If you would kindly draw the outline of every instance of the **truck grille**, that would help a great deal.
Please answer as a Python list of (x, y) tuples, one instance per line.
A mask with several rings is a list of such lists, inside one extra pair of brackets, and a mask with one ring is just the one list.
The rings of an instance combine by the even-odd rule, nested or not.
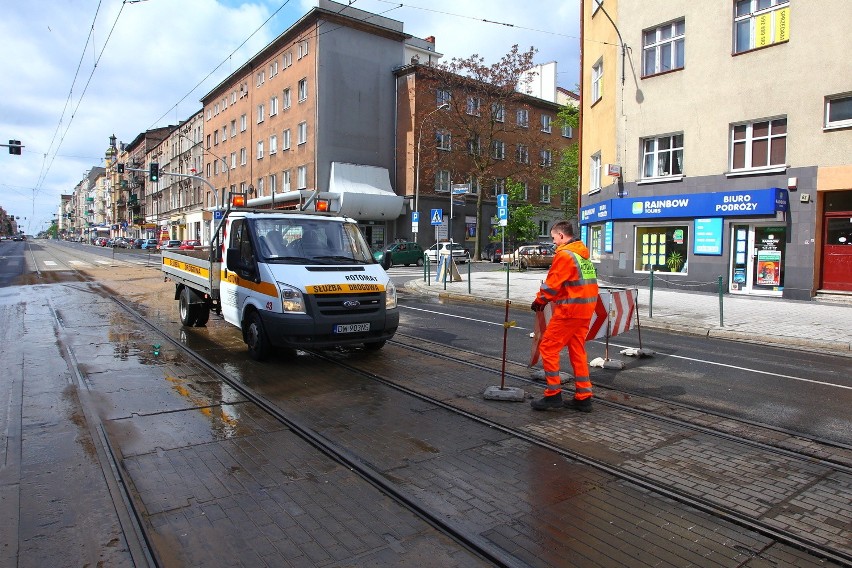
[(373, 293), (369, 294), (328, 294), (313, 296), (312, 299), (315, 307), (321, 314), (330, 316), (339, 315), (346, 315), (365, 314), (378, 312), (381, 308), (383, 300), (381, 293)]

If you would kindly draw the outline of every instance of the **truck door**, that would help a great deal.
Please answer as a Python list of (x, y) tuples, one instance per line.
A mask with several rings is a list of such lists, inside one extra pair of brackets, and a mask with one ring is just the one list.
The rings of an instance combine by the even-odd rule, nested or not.
[[(230, 223), (230, 232), (226, 246), (225, 270), (227, 277), (222, 278), (220, 285), (220, 300), (224, 319), (235, 326), (241, 326), (241, 309), (245, 302), (246, 288), (239, 283), (257, 269), (255, 255), (250, 241), (248, 228), (245, 219), (237, 219)], [(230, 256), (237, 255), (236, 259)], [(230, 269), (237, 267), (236, 271)]]

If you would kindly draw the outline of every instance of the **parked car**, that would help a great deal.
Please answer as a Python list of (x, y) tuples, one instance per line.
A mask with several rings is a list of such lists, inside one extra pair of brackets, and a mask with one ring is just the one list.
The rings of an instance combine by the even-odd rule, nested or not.
[(145, 239), (140, 248), (143, 249), (156, 249), (158, 245), (158, 243), (157, 239), (149, 238), (150, 239)]
[(381, 264), (383, 268), (387, 269), (395, 265), (400, 265), (409, 266), (413, 263), (421, 267), (424, 263), (424, 251), (418, 243), (412, 242), (398, 242), (390, 245), (383, 250), (380, 250), (373, 253), (374, 259)]
[(193, 250), (202, 246), (200, 241), (196, 240), (185, 240), (180, 243), (179, 250)]
[(179, 240), (164, 240), (159, 243), (158, 249), (163, 250), (173, 250), (180, 249), (182, 242)]
[(95, 245), (103, 247), (107, 246), (108, 240), (106, 237), (97, 237), (94, 242)]
[(129, 242), (128, 248), (139, 249), (141, 249), (143, 244), (145, 241), (145, 239), (138, 238), (130, 241)]
[[(439, 251), (451, 251), (452, 257), (456, 263), (464, 263), (470, 261), (470, 253), (468, 249), (457, 243), (450, 243), (448, 240), (434, 244), (425, 251), (425, 255), (431, 263), (439, 262)], [(448, 254), (445, 252), (441, 252), (440, 254)]]
[(484, 249), (481, 254), (483, 260), (488, 260), (495, 263), (500, 263), (502, 260), (503, 250), (503, 246), (502, 242), (489, 242)]
[(503, 255), (502, 261), (510, 263), (514, 267), (524, 271), (528, 268), (549, 268), (552, 264), (555, 253), (555, 246), (547, 244), (537, 244), (535, 245), (526, 245), (518, 247), (518, 249), (512, 253)]

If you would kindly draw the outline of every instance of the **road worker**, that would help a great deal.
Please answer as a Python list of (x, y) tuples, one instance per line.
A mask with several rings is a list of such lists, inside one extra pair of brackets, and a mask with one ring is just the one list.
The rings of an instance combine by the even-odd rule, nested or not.
[[(573, 226), (567, 220), (555, 223), (551, 231), (551, 237), (556, 248), (555, 256), (552, 265), (531, 306), (532, 311), (542, 311), (548, 303), (552, 303), (552, 316), (541, 339), (539, 348), (547, 384), (543, 398), (531, 402), (532, 409), (539, 410), (564, 407), (586, 412), (592, 411), (592, 392), (585, 343), (598, 296), (598, 288), (594, 266), (589, 259), (589, 249), (574, 236)], [(567, 345), (574, 374), (575, 393), (572, 399), (563, 401), (560, 377), (560, 351)]]

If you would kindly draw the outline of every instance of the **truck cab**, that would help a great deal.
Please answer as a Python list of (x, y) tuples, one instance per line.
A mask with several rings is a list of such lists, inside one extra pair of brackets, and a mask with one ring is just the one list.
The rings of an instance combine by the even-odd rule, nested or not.
[(366, 349), (379, 349), (395, 334), (399, 321), (396, 289), (388, 275), (374, 259), (370, 249), (354, 220), (330, 214), (271, 211), (233, 211), (225, 219), (222, 226), (219, 303), (224, 320), (241, 328), (251, 357), (264, 359), (273, 347), (297, 349), (321, 348), (362, 343)]

